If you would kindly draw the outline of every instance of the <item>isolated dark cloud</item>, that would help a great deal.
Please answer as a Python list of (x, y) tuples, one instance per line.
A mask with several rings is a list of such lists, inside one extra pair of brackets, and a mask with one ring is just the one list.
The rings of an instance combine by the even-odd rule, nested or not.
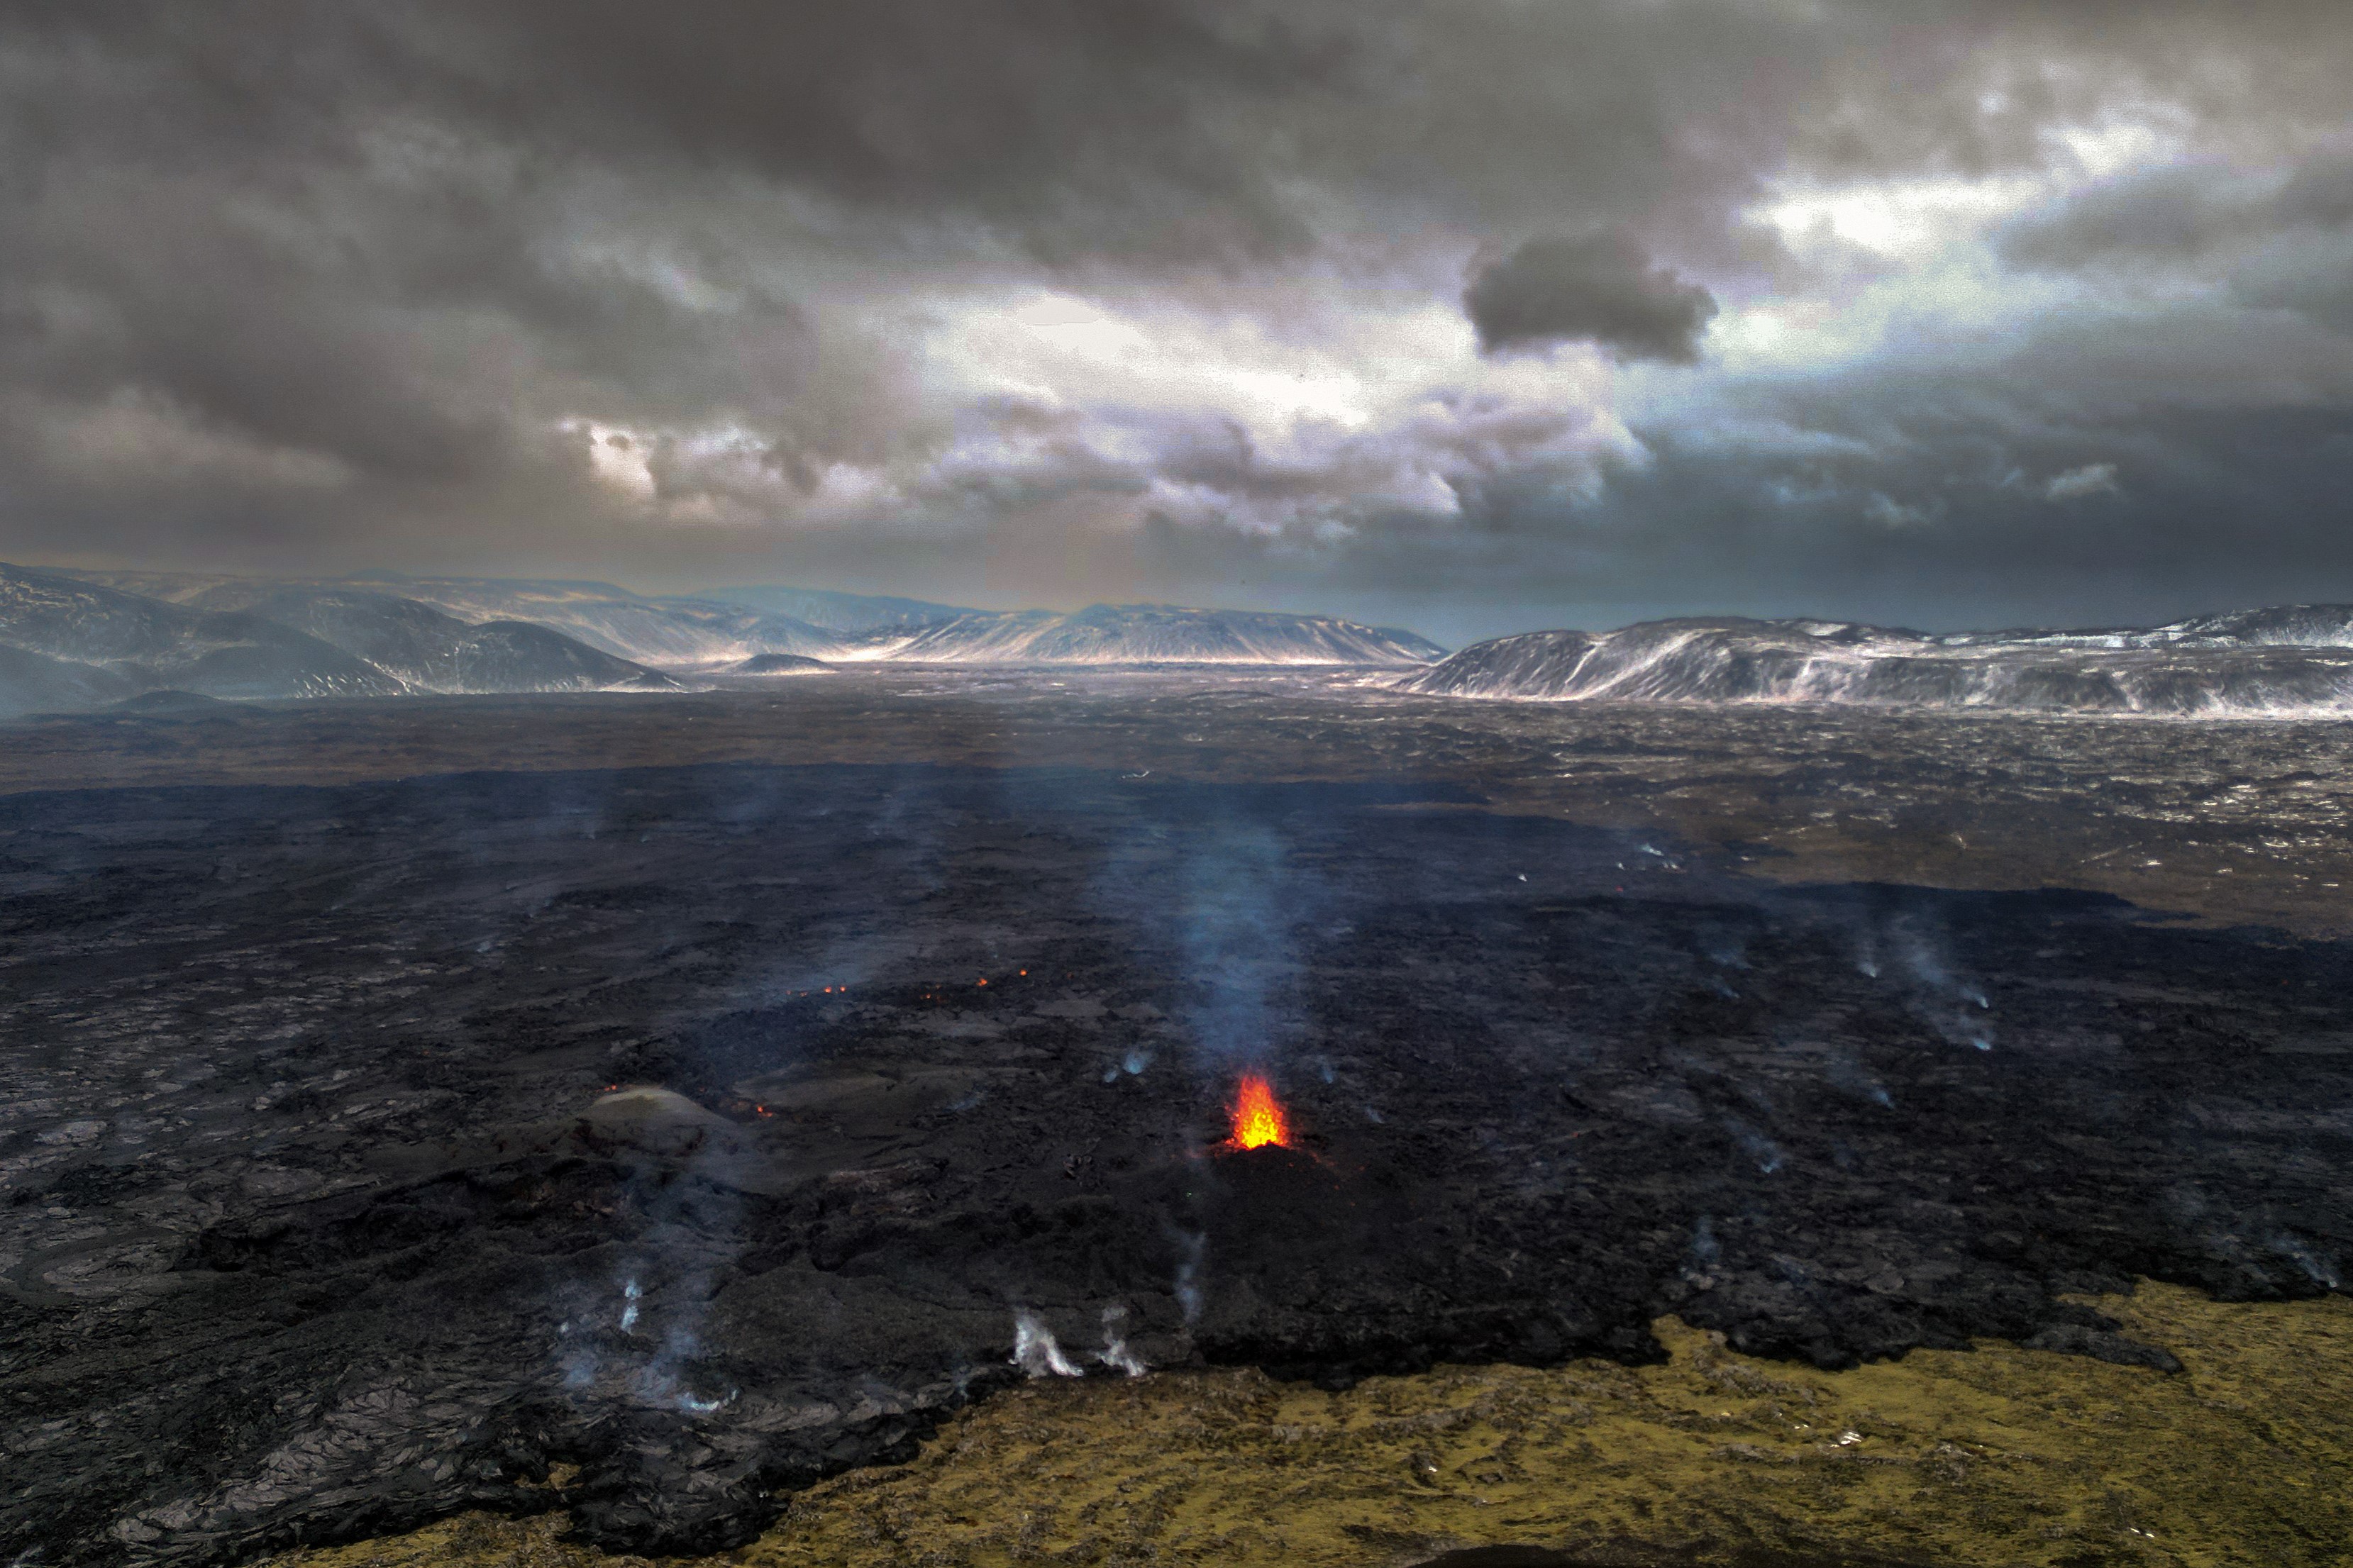
[[(586, 573), (665, 585), (754, 575), (1005, 603), (1124, 595), (1284, 603), (1450, 617), (1450, 635), (1517, 621), (1793, 596), (1951, 592), (1967, 607), (2192, 595), (2267, 562), (2294, 563), (2303, 597), (2353, 595), (2353, 548), (2317, 472), (2353, 395), (2353, 172), (2340, 137), (2353, 29), (2337, 4), (1965, 0), (1919, 15), (1858, 0), (1612, 0), (1570, 7), (1393, 0), (892, 0), (833, 8), (733, 0), (345, 3), (20, 0), (0, 21), (0, 559), (311, 571), (364, 567)], [(2069, 542), (2102, 530), (2116, 562), (2098, 567)], [(2233, 509), (2227, 531), (2181, 498)]]
[(1718, 308), (1707, 290), (1653, 263), (1639, 243), (1622, 233), (1605, 232), (1578, 237), (1544, 237), (1529, 239), (1480, 267), (1464, 292), (1463, 302), (1483, 353), (1582, 341), (1601, 344), (1622, 360), (1652, 359), (1679, 363), (1697, 363), (1700, 336)]

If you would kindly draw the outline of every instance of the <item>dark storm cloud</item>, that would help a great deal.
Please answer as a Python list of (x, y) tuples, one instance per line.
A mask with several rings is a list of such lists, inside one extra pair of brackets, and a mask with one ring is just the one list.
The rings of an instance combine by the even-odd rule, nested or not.
[[(1653, 429), (1648, 463), (1616, 470), (1599, 497), (1570, 502), (1533, 473), (1494, 485), (1461, 523), (1398, 516), (1344, 555), (1303, 538), (1162, 527), (1149, 540), (1166, 572), (1198, 581), (1244, 580), (1302, 601), (1343, 590), (1373, 618), (1405, 619), (1451, 645), (1545, 623), (1599, 629), (1643, 618), (1693, 613), (1833, 616), (1935, 630), (2008, 626), (2148, 624), (2201, 610), (2345, 598), (2353, 574), (2344, 535), (2343, 476), (2353, 460), (2353, 411), (2271, 406), (2199, 416), (2184, 413), (2048, 432), (1937, 405), (1933, 387), (1882, 388), (1881, 395), (1912, 400), (1896, 422), (1943, 459), (1970, 465), (1927, 486), (1915, 466), (1862, 456), (1806, 459), (1725, 448)], [(2052, 498), (2051, 479), (2111, 464), (2129, 494)]]
[(1608, 232), (1578, 237), (1546, 237), (1527, 240), (1478, 269), (1462, 299), (1483, 353), (1582, 340), (1603, 345), (1622, 360), (1652, 359), (1679, 363), (1697, 363), (1699, 338), (1718, 308), (1706, 289), (1653, 264), (1638, 242), (1621, 233)]
[[(0, 557), (317, 569), (377, 564), (709, 579), (748, 571), (1006, 601), (1099, 595), (1411, 603), (1666, 603), (1791, 584), (1956, 581), (2094, 581), (2066, 541), (2102, 529), (2184, 586), (2274, 552), (2353, 595), (2302, 482), (2346, 407), (2352, 173), (2337, 134), (2351, 27), (2337, 5), (1966, 1), (1918, 15), (1861, 1), (1636, 0), (1573, 6), (1322, 0), (897, 0), (830, 7), (729, 1), (185, 5), (22, 0), (0, 24)], [(1910, 258), (1818, 245), (1771, 205), (1789, 192), (2058, 177), (2073, 142), (2147, 121), (2175, 151), (2119, 156), (2006, 222), (1989, 254), (2046, 293), (1999, 322), (2014, 352), (1973, 356), (1941, 334), (1928, 282), (1866, 350), (1800, 353), (1860, 279), (1895, 291)], [(1513, 354), (1562, 341), (1593, 342), (1627, 368), (1578, 381), (1579, 354)], [(2188, 522), (2187, 493), (2237, 507), (2232, 537)], [(1782, 307), (1770, 364), (1743, 315)]]
[(1164, 527), (1150, 540), (1170, 574), (1281, 584), (1296, 597), (1342, 583), (1372, 615), (1408, 619), (1451, 644), (1543, 622), (1595, 628), (1690, 612), (1860, 618), (1932, 630), (1995, 626), (2147, 624), (2207, 609), (2353, 598), (2353, 542), (2343, 489), (2353, 455), (2353, 375), (2303, 322), (2256, 318), (2220, 304), (2140, 342), (2099, 321), (2050, 322), (1990, 362), (1892, 363), (1807, 381), (1736, 379), (1715, 389), (1706, 418), (1639, 426), (1640, 458), (1605, 460), (1599, 485), (1567, 484), (1559, 470), (1523, 464), (1467, 494), (1463, 516), (1389, 515), (1337, 551), (1303, 529), (1282, 536)]
[[(625, 530), (549, 425), (565, 416), (741, 430), (749, 468), (806, 481), (827, 463), (941, 442), (940, 413), (909, 407), (896, 350), (840, 323), (820, 342), (804, 298), (845, 268), (1002, 274), (1021, 260), (1086, 268), (1231, 267), (1313, 248), (1314, 234), (1276, 188), (1303, 167), (1363, 189), (1353, 102), (1428, 70), (1478, 70), (1474, 60), (1434, 60), (1352, 8), (933, 3), (820, 7), (706, 4), (317, 6), (32, 5), (13, 10), (5, 49), (10, 182), (0, 227), (13, 263), (0, 288), (0, 440), (17, 536), (41, 546), (339, 548), (385, 549), (388, 525), (418, 535), (419, 555), (480, 531), (609, 548)], [(1675, 158), (1653, 125), (1549, 184), (1561, 195), (1609, 207), (1672, 173)], [(1438, 164), (1394, 185), (1400, 204), (1492, 207), (1522, 189), (1507, 177), (1468, 197), (1450, 190), (1444, 138), (1481, 134), (1451, 92), (1432, 110)], [(726, 486), (677, 458), (649, 467), (656, 484)], [(1618, 97), (1557, 113), (1570, 131), (1629, 107)]]
[(2062, 270), (2114, 258), (2193, 259), (2242, 232), (2252, 205), (2224, 170), (2172, 167), (2096, 188), (2052, 210), (2034, 213), (2009, 226), (1997, 240), (2003, 258), (2015, 265)]
[(2044, 273), (2212, 281), (2223, 295), (2248, 310), (2290, 311), (2341, 338), (2353, 336), (2353, 157), (2337, 153), (2306, 159), (2283, 174), (2263, 175), (2213, 163), (2163, 169), (2110, 182), (2008, 225), (1997, 237), (1998, 253), (2013, 267)]
[(2102, 264), (2194, 265), (2222, 250), (2244, 250), (2287, 237), (2332, 235), (2353, 225), (2353, 158), (2329, 156), (2306, 163), (2277, 181), (2252, 177), (2243, 170), (2211, 164), (2159, 169), (2096, 186), (2047, 211), (2033, 213), (2008, 226), (1997, 239), (2004, 258), (2022, 266), (2060, 271)]

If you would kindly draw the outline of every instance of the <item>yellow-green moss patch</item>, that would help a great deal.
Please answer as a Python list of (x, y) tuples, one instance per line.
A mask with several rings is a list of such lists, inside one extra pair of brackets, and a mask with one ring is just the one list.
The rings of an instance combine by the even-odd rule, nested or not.
[[(1451, 1368), (1331, 1394), (1241, 1371), (1160, 1373), (1140, 1380), (1028, 1384), (957, 1417), (909, 1465), (845, 1476), (797, 1497), (778, 1525), (754, 1544), (706, 1561), (772, 1568), (897, 1568), (901, 1565), (1272, 1563), (1335, 1568), (1408, 1562), (1444, 1546), (1516, 1542), (1569, 1547), (1623, 1538), (1729, 1552), (1742, 1545), (1871, 1552), (1940, 1563), (2063, 1568), (2117, 1563), (2333, 1568), (2353, 1562), (2353, 1300), (2234, 1306), (2153, 1284), (2098, 1304), (2137, 1338), (2175, 1350), (2188, 1369), (2178, 1376), (1994, 1344), (1832, 1373), (1745, 1358), (1670, 1319), (1657, 1325), (1672, 1361), (1649, 1369), (1584, 1361), (1559, 1369)], [(575, 1568), (613, 1562), (565, 1542), (560, 1517), (516, 1522), (470, 1516), (395, 1539), (276, 1558), (277, 1568)]]

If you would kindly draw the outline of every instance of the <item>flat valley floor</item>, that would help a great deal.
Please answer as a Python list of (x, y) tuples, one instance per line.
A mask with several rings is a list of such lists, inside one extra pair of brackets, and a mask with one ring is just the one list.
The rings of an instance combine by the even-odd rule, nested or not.
[[(1489, 703), (1401, 697), (1357, 678), (889, 669), (689, 694), (168, 709), (0, 728), (0, 1442), (9, 1458), (0, 1551), (11, 1563), (571, 1563), (587, 1553), (712, 1554), (744, 1563), (1414, 1563), (1513, 1545), (1525, 1563), (2327, 1563), (2343, 1561), (2353, 1178), (2352, 731), (2342, 725)], [(1270, 1078), (1293, 1121), (1290, 1147), (1230, 1147), (1227, 1107), (1248, 1072)]]

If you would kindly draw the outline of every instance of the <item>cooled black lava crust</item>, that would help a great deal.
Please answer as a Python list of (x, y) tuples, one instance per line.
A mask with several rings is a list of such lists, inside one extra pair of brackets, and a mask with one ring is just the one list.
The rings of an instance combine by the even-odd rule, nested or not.
[[(1451, 1361), (1655, 1355), (1646, 1322), (1672, 1310), (1754, 1352), (1836, 1364), (1992, 1334), (2165, 1368), (2171, 1358), (2057, 1297), (2156, 1275), (2244, 1299), (2330, 1289), (2353, 1238), (2353, 1048), (2344, 946), (2169, 924), (2102, 895), (1764, 885), (1683, 846), (1486, 812), (1458, 791), (1324, 784), (1215, 785), (1050, 770), (713, 766), (339, 786), (125, 790), (0, 798), (0, 1243), (6, 1561), (208, 1561), (402, 1527), (463, 1507), (571, 1508), (598, 1542), (663, 1552), (743, 1541), (814, 1477), (904, 1453), (944, 1411), (1011, 1377), (1020, 1320), (1099, 1376), (1122, 1345), (1146, 1363), (1242, 1362), (1333, 1382)], [(1246, 1065), (1270, 1071), (1294, 1120), (1294, 1148), (1224, 1151), (1224, 1101)]]

